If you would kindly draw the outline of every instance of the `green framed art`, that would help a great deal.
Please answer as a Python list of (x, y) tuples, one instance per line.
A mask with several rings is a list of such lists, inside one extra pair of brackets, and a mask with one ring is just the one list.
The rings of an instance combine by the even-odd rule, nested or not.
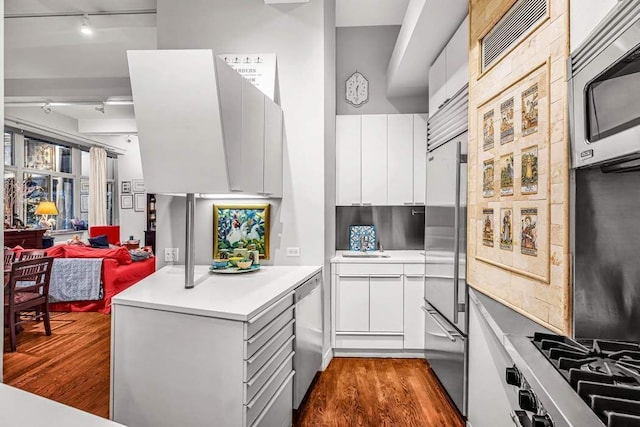
[(239, 243), (243, 241), (245, 249), (250, 244), (255, 244), (261, 258), (269, 260), (270, 208), (270, 204), (246, 205), (213, 205), (213, 259), (219, 258), (219, 249), (228, 249), (231, 251), (235, 248), (237, 248)]

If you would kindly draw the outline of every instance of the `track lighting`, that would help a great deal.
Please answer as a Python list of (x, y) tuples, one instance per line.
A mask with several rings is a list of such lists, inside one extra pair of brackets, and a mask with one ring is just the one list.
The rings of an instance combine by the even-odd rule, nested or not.
[(99, 105), (94, 107), (96, 111), (100, 112), (104, 114), (105, 112), (105, 104), (103, 101), (103, 103)]
[(89, 17), (88, 14), (84, 14), (83, 17), (82, 21), (81, 30), (80, 28), (81, 33), (88, 36), (93, 34), (93, 30), (90, 25), (89, 21)]
[(51, 113), (52, 109), (49, 103), (45, 103), (47, 104), (42, 105), (42, 107), (41, 107), (45, 114), (47, 114)]

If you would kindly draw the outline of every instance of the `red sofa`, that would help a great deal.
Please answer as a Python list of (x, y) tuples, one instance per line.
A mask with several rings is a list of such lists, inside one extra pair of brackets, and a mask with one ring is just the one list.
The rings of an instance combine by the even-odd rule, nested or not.
[(86, 301), (51, 303), (49, 305), (50, 311), (97, 312), (108, 314), (111, 310), (111, 298), (115, 295), (131, 286), (155, 271), (155, 257), (140, 261), (132, 262), (128, 250), (124, 247), (109, 249), (101, 249), (72, 245), (57, 245), (47, 249), (47, 255), (56, 258), (103, 258), (102, 271), (103, 299), (99, 301)]

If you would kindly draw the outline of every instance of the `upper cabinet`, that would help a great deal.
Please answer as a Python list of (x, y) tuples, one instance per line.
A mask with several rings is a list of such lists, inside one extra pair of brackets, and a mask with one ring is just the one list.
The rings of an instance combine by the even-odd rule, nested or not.
[(442, 51), (429, 70), (429, 114), (433, 115), (457, 92), (465, 86), (468, 82), (469, 17), (467, 16)]
[(281, 108), (209, 50), (174, 50), (128, 51), (130, 77), (139, 138), (142, 164), (148, 193), (193, 193), (197, 194), (237, 192), (282, 197), (283, 120)]
[(375, 115), (340, 115), (336, 117), (336, 204), (340, 206), (359, 205), (405, 205), (424, 204), (426, 172), (426, 115), (412, 114), (377, 114)]

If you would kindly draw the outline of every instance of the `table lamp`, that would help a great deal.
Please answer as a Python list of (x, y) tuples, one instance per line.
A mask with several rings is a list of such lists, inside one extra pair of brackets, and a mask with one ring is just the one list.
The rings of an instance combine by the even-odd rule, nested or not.
[(37, 206), (35, 212), (36, 215), (41, 215), (42, 217), (39, 223), (41, 227), (46, 228), (51, 228), (52, 224), (49, 222), (48, 215), (58, 215), (58, 211), (56, 206), (54, 202), (50, 201), (41, 201)]

